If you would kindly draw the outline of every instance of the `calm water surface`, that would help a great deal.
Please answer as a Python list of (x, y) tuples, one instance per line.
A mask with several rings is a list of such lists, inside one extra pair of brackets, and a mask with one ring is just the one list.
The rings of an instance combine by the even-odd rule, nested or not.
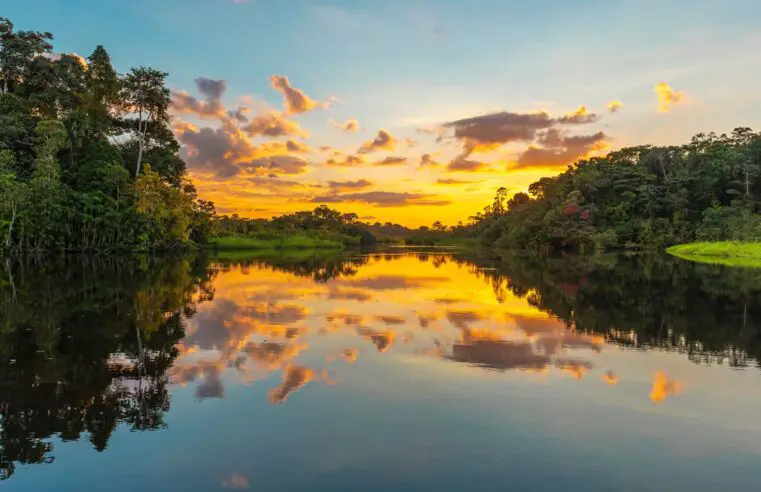
[(239, 490), (281, 491), (470, 490), (760, 490), (761, 474), (761, 271), (692, 264), (664, 257), (524, 257), (480, 258), (463, 253), (403, 251), (334, 257), (166, 260), (143, 263), (104, 259), (57, 262), (8, 262), (0, 271), (0, 474), (2, 490), (36, 491)]

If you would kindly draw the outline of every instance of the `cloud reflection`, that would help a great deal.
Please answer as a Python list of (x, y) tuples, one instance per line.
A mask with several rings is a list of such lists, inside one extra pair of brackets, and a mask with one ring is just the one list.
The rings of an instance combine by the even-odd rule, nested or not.
[[(581, 380), (596, 370), (595, 357), (606, 349), (604, 337), (580, 332), (573, 325), (536, 308), (539, 294), (530, 290), (514, 292), (490, 277), (491, 270), (459, 260), (456, 256), (427, 253), (386, 253), (334, 261), (329, 268), (319, 262), (277, 263), (256, 262), (221, 267), (215, 283), (215, 297), (188, 319), (187, 336), (179, 347), (181, 356), (170, 372), (174, 383), (183, 384), (194, 383), (197, 398), (224, 398), (225, 372), (254, 387), (277, 372), (282, 382), (268, 393), (269, 402), (281, 405), (311, 381), (331, 382), (321, 367), (314, 366), (315, 359), (336, 368), (340, 375), (375, 357), (410, 355), (458, 363), (465, 367), (530, 374), (551, 373)], [(658, 375), (650, 397), (656, 402), (680, 391), (680, 384)], [(373, 347), (360, 361), (358, 348), (350, 348), (360, 339)], [(618, 384), (618, 375), (611, 371), (599, 375), (608, 385)]]
[(282, 404), (286, 402), (290, 394), (303, 388), (306, 384), (315, 379), (315, 374), (313, 370), (305, 367), (288, 365), (283, 373), (282, 381), (280, 385), (269, 392), (269, 401), (274, 404)]
[(650, 395), (650, 399), (655, 403), (660, 403), (670, 396), (679, 394), (683, 387), (683, 383), (669, 379), (665, 373), (660, 371), (655, 374)]

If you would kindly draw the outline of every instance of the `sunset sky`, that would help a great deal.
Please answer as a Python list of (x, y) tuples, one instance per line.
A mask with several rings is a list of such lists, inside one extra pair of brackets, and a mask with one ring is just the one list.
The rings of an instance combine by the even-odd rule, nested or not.
[(202, 198), (214, 200), (219, 212), (262, 218), (325, 204), (371, 221), (391, 221), (416, 226), (440, 220), (451, 225), (481, 209), (502, 185), (512, 192), (522, 191), (537, 178), (559, 172), (576, 159), (629, 145), (683, 143), (699, 132), (728, 132), (739, 125), (761, 129), (761, 30), (761, 3), (756, 0), (633, 1), (370, 0), (0, 0), (1, 11), (20, 28), (54, 32), (56, 51), (86, 55), (103, 43), (120, 73), (140, 64), (166, 70), (173, 93), (173, 126), (192, 177)]

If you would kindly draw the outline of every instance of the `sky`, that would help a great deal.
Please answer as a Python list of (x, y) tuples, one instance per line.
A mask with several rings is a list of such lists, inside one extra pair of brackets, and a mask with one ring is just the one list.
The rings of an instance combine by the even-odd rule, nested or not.
[(20, 28), (53, 32), (56, 52), (89, 55), (99, 43), (106, 47), (119, 73), (135, 66), (150, 66), (166, 72), (173, 96), (172, 125), (200, 197), (214, 201), (220, 213), (265, 217), (312, 208), (322, 203), (368, 220), (416, 226), (463, 221), (489, 203), (500, 186), (512, 193), (526, 190), (537, 179), (562, 172), (569, 163), (630, 145), (686, 143), (697, 132), (725, 133), (741, 125), (761, 129), (761, 59), (756, 52), (761, 43), (761, 3), (756, 0), (662, 0), (540, 0), (523, 2), (498, 0), (47, 0), (0, 0), (0, 11)]

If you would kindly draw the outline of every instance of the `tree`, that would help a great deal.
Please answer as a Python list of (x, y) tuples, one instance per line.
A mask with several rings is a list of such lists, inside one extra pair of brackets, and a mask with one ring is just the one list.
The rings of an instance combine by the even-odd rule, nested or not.
[(730, 135), (698, 134), (686, 145), (664, 147), (640, 146), (622, 149), (606, 156), (580, 160), (556, 176), (542, 178), (528, 187), (529, 194), (518, 193), (507, 201), (506, 212), (501, 215), (499, 196), (474, 217), (471, 232), (483, 245), (515, 248), (564, 249), (582, 250), (594, 246), (600, 249), (625, 246), (656, 247), (703, 238), (722, 239), (752, 239), (761, 236), (760, 205), (756, 197), (761, 195), (761, 135), (747, 128), (738, 128)]
[(143, 156), (149, 144), (149, 140), (153, 134), (158, 134), (170, 120), (168, 112), (170, 101), (170, 91), (165, 85), (165, 78), (169, 74), (145, 67), (132, 68), (122, 82), (121, 98), (123, 103), (123, 110), (130, 115), (125, 121), (127, 129), (133, 136), (137, 144), (138, 148), (135, 170), (135, 176), (139, 175), (141, 168)]
[(55, 120), (43, 120), (38, 124), (36, 129), (37, 137), (37, 157), (35, 165), (35, 177), (50, 183), (57, 181), (59, 177), (60, 171), (57, 158), (57, 153), (66, 140), (66, 131), (64, 125)]
[(18, 88), (29, 75), (30, 66), (34, 59), (44, 54), (48, 54), (53, 49), (50, 41), (54, 38), (49, 32), (21, 31), (14, 31), (14, 24), (8, 19), (0, 16), (0, 93), (15, 92)]
[(507, 195), (508, 191), (505, 187), (500, 187), (497, 191), (495, 195), (494, 200), (492, 207), (492, 213), (499, 215), (503, 214), (506, 210), (505, 207), (505, 203), (507, 199)]
[(185, 244), (190, 241), (190, 227), (192, 223), (194, 211), (194, 204), (191, 196), (163, 181), (159, 175), (146, 165), (143, 174), (136, 179), (135, 186), (137, 199), (136, 212), (146, 225), (143, 238), (144, 246), (156, 245), (162, 248), (171, 248)]
[(0, 150), (0, 222), (4, 227), (7, 223), (7, 231), (4, 243), (5, 249), (10, 249), (14, 228), (18, 215), (19, 210), (26, 196), (26, 188), (25, 184), (18, 181), (13, 170), (14, 156), (8, 149)]
[(96, 137), (110, 135), (113, 125), (113, 120), (121, 102), (119, 97), (120, 85), (119, 78), (111, 63), (110, 56), (102, 45), (98, 45), (88, 59), (88, 69), (86, 75), (87, 96), (86, 111), (89, 121), (89, 125)]
[[(143, 248), (183, 248), (207, 241), (213, 224), (213, 205), (199, 200), (187, 177), (185, 164), (179, 155), (180, 147), (168, 124), (169, 92), (164, 85), (166, 74), (149, 68), (134, 68), (121, 82), (104, 47), (97, 46), (86, 61), (77, 55), (52, 53), (51, 34), (16, 30), (10, 21), (0, 18), (0, 151), (3, 155), (0, 176), (0, 248), (6, 252), (42, 251), (57, 248), (80, 251), (105, 250), (134, 250), (137, 245)], [(143, 191), (147, 184), (134, 178), (142, 175), (143, 162), (150, 162), (161, 179), (157, 208), (146, 207), (136, 196), (135, 190)], [(125, 135), (133, 138), (116, 138)]]

